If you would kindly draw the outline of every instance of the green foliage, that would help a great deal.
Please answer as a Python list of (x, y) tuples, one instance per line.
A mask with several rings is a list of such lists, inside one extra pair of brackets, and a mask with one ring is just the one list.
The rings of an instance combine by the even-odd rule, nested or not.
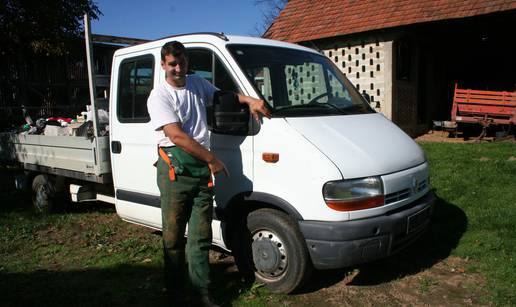
[(29, 50), (35, 53), (52, 54), (56, 55), (63, 54), (66, 50), (66, 45), (69, 40), (75, 38), (80, 37), (82, 30), (82, 22), (84, 13), (88, 13), (92, 19), (97, 19), (101, 13), (96, 4), (91, 0), (4, 0), (0, 6), (0, 44), (2, 53), (6, 53), (21, 52), (26, 54), (23, 50)]

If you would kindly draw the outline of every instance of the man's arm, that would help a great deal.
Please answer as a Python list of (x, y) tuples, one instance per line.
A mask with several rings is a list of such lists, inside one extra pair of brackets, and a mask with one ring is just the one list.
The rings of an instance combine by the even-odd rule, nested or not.
[(256, 99), (252, 97), (243, 95), (237, 93), (238, 99), (240, 103), (244, 104), (244, 103), (248, 105), (251, 113), (258, 122), (260, 118), (260, 115), (270, 118), (270, 113), (264, 101), (259, 99)]
[(165, 134), (174, 144), (182, 149), (186, 152), (190, 154), (207, 163), (212, 173), (215, 174), (223, 170), (227, 176), (229, 174), (223, 162), (218, 159), (215, 155), (205, 148), (183, 131), (179, 123), (171, 123), (163, 126), (163, 130)]

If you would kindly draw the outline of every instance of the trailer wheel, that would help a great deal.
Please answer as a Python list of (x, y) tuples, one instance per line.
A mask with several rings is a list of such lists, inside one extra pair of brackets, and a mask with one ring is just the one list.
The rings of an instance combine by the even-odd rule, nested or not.
[(239, 233), (233, 245), (239, 268), (247, 276), (254, 273), (255, 280), (265, 284), (270, 291), (278, 293), (290, 293), (300, 286), (307, 278), (311, 270), (311, 264), (305, 242), (297, 225), (287, 214), (274, 209), (264, 208), (251, 212), (247, 217), (247, 230)]
[(54, 209), (55, 199), (55, 185), (53, 181), (49, 175), (41, 174), (36, 176), (33, 180), (32, 185), (32, 197), (34, 209), (39, 213), (45, 214), (50, 213)]

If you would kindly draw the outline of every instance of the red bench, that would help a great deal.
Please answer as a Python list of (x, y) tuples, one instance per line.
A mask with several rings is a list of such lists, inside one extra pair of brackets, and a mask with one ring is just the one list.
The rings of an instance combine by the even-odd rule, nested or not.
[(480, 137), (484, 135), (488, 126), (492, 125), (507, 125), (511, 126), (516, 124), (516, 92), (496, 91), (489, 91), (466, 89), (459, 89), (456, 83), (455, 86), (453, 105), (451, 115), (452, 121), (466, 123), (477, 123), (483, 126), (483, 131)]

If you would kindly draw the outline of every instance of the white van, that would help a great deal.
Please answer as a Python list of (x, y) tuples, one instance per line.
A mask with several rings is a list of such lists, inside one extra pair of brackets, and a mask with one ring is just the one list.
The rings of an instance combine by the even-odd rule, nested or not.
[[(433, 195), (430, 189), (428, 166), (424, 153), (412, 139), (381, 114), (375, 112), (339, 70), (326, 57), (311, 49), (292, 44), (264, 39), (205, 33), (171, 37), (117, 50), (113, 57), (109, 101), (109, 135), (99, 135), (97, 117), (93, 116), (94, 136), (87, 137), (11, 134), (0, 148), (31, 174), (35, 207), (43, 211), (50, 209), (54, 194), (68, 185), (74, 201), (97, 200), (115, 203), (118, 215), (124, 220), (161, 230), (159, 191), (156, 183), (157, 135), (151, 126), (146, 104), (151, 89), (164, 81), (165, 75), (160, 66), (160, 49), (167, 41), (178, 40), (187, 47), (191, 72), (205, 78), (223, 91), (233, 91), (266, 100), (273, 115), (259, 123), (250, 118), (248, 109), (232, 100), (216, 101), (208, 113), (212, 149), (228, 168), (231, 176), (218, 175), (215, 179), (216, 188), (212, 243), (234, 253), (240, 270), (268, 286), (272, 291), (289, 293), (303, 283), (312, 267), (319, 269), (342, 268), (388, 256), (414, 241), (428, 227), (433, 205)], [(92, 100), (92, 111), (108, 106), (107, 101)]]
[(341, 268), (388, 256), (415, 240), (428, 225), (433, 203), (429, 180), (428, 164), (424, 152), (411, 138), (381, 114), (375, 112), (331, 61), (314, 50), (293, 44), (263, 39), (207, 33), (171, 37), (115, 51), (112, 68), (110, 114), (111, 159), (117, 212), (124, 220), (161, 229), (161, 215), (154, 163), (157, 158), (155, 133), (150, 125), (146, 105), (147, 97), (152, 87), (164, 81), (165, 75), (160, 66), (160, 50), (164, 43), (174, 40), (182, 42), (188, 50), (190, 71), (205, 78), (222, 90), (234, 91), (266, 100), (272, 111), (272, 118), (258, 123), (249, 117), (248, 111), (237, 106), (218, 105), (215, 101), (214, 111), (209, 113), (212, 128), (211, 139), (212, 149), (227, 166), (231, 175), (228, 179), (224, 175), (216, 176), (215, 219), (212, 226), (214, 244), (235, 252), (241, 269), (253, 271), (256, 278), (275, 292), (290, 292), (300, 285), (312, 266), (318, 269)]

